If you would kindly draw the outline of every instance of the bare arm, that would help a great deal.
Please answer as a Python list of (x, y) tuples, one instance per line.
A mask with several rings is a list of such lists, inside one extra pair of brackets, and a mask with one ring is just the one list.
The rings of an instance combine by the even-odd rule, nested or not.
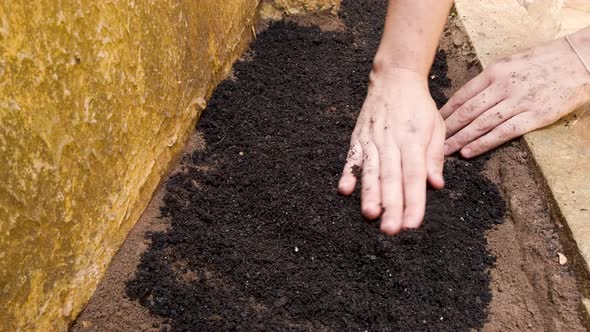
[(404, 68), (414, 71), (422, 76), (426, 77), (431, 67), (441, 34), (453, 1), (449, 0), (390, 0), (382, 40), (374, 60), (374, 71), (385, 71), (397, 68)]
[(339, 185), (339, 191), (346, 196), (352, 193), (357, 182), (352, 170), (359, 166), (362, 170), (362, 212), (367, 219), (381, 218), (381, 228), (385, 233), (394, 234), (405, 228), (416, 228), (421, 224), (425, 208), (427, 179), (435, 188), (441, 188), (444, 184), (442, 173), (444, 159), (443, 146), (445, 136), (444, 123), (429, 93), (427, 76), (449, 11), (452, 4), (452, 0), (390, 0), (383, 37), (371, 71), (367, 96), (352, 134), (349, 154)]

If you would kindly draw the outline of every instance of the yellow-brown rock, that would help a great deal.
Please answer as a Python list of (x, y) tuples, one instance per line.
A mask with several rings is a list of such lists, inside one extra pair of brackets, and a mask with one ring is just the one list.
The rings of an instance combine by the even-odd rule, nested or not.
[(340, 0), (263, 0), (261, 3), (260, 13), (262, 18), (277, 19), (285, 15), (298, 15), (312, 13), (328, 13), (333, 15), (337, 14), (340, 7)]

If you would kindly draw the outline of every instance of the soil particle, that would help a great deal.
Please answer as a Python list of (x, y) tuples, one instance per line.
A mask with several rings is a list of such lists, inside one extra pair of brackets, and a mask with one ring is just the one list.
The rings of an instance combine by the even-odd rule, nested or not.
[(362, 171), (361, 167), (357, 165), (353, 165), (352, 168), (352, 172), (354, 176), (358, 179), (361, 179), (362, 175)]
[[(381, 331), (432, 330), (465, 331), (483, 326), (486, 318), (486, 306), (490, 302), (489, 271), (495, 260), (486, 248), (485, 231), (501, 220), (504, 213), (504, 203), (495, 187), (480, 174), (486, 159), (470, 162), (450, 158), (446, 166), (446, 189), (429, 192), (424, 226), (416, 231), (407, 231), (396, 237), (385, 237), (375, 226), (364, 223), (360, 215), (358, 191), (351, 197), (336, 196), (336, 188), (357, 114), (363, 102), (372, 58), (380, 37), (385, 1), (350, 1), (343, 4), (342, 18), (351, 32), (323, 32), (315, 27), (303, 27), (287, 22), (274, 23), (260, 34), (252, 46), (253, 61), (238, 62), (234, 67), (235, 80), (227, 80), (218, 87), (198, 127), (208, 144), (204, 151), (183, 158), (186, 170), (168, 179), (162, 214), (171, 222), (168, 231), (152, 233), (150, 249), (144, 253), (134, 279), (128, 283), (127, 294), (155, 314), (168, 318), (173, 330), (377, 330)], [(433, 97), (440, 106), (445, 102), (442, 90), (451, 83), (446, 76), (445, 54), (440, 51), (432, 68), (436, 79), (430, 80)], [(363, 40), (363, 46), (354, 46), (354, 39)], [(201, 171), (206, 165), (216, 165), (205, 172)]]

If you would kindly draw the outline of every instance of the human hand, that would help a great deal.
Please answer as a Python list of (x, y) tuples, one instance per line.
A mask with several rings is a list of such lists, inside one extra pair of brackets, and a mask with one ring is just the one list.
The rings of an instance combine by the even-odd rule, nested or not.
[(460, 150), (461, 155), (466, 158), (471, 158), (486, 152), (514, 138), (531, 131), (551, 124), (588, 100), (590, 83), (590, 75), (565, 39), (558, 39), (547, 44), (497, 61), (460, 89), (439, 111), (445, 120), (446, 129), (445, 154), (448, 155)]
[(356, 181), (355, 168), (362, 169), (362, 189), (361, 202), (363, 216), (368, 219), (376, 219), (381, 215), (381, 230), (390, 235), (398, 233), (402, 228), (418, 228), (423, 220), (426, 198), (426, 183), (427, 179), (434, 188), (441, 189), (444, 185), (442, 173), (444, 161), (443, 147), (444, 135), (444, 126), (443, 121), (429, 92), (426, 78), (409, 69), (397, 68), (389, 71), (385, 74), (372, 71), (367, 95), (351, 138), (351, 143), (346, 164), (339, 183), (340, 194), (349, 195), (354, 191)]

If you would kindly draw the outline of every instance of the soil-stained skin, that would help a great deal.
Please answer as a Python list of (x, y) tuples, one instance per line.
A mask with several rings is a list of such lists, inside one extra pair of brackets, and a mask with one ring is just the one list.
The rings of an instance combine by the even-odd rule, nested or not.
[[(380, 38), (386, 1), (344, 1), (341, 16), (348, 29), (341, 32), (322, 32), (317, 28), (285, 23), (272, 24), (252, 45), (250, 60), (239, 62), (234, 67), (234, 79), (226, 81), (218, 87), (198, 127), (207, 142), (206, 150), (183, 156), (182, 171), (168, 180), (162, 213), (171, 223), (167, 230), (150, 234), (151, 246), (144, 254), (134, 278), (128, 283), (127, 294), (154, 313), (167, 318), (168, 326), (177, 331), (230, 330), (294, 330), (465, 331), (482, 328), (486, 319), (486, 307), (491, 298), (489, 269), (494, 265), (494, 258), (486, 249), (485, 231), (503, 219), (505, 205), (494, 185), (480, 175), (485, 159), (470, 162), (451, 159), (446, 163), (446, 189), (429, 192), (425, 222), (422, 228), (392, 237), (383, 236), (375, 226), (361, 220), (358, 192), (352, 197), (337, 196), (336, 186), (346, 156), (350, 135), (366, 92), (367, 79), (373, 55)], [(444, 102), (443, 88), (449, 86), (444, 53), (438, 53), (430, 89), (439, 105)]]

